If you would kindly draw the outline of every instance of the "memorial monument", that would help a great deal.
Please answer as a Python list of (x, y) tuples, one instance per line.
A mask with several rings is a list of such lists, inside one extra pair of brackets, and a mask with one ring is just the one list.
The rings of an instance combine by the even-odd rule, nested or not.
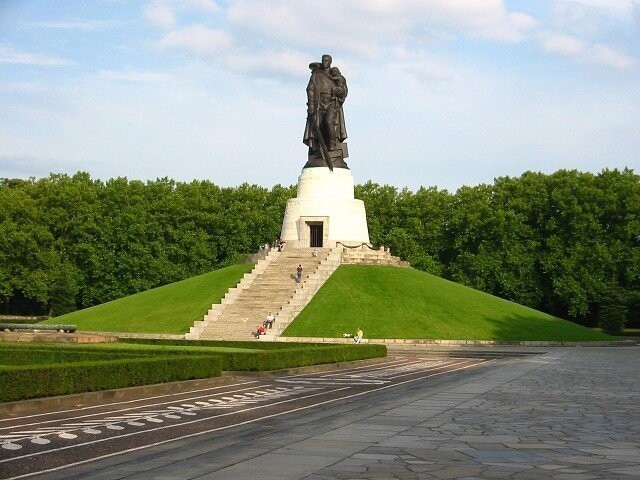
[(337, 243), (349, 246), (369, 244), (369, 239), (364, 202), (354, 198), (354, 181), (345, 159), (348, 157), (347, 134), (343, 108), (348, 92), (346, 80), (338, 68), (332, 66), (332, 56), (324, 54), (321, 62), (314, 62), (309, 65), (311, 75), (307, 88), (307, 118), (302, 142), (308, 146), (308, 157), (298, 181), (296, 198), (290, 199), (287, 204), (280, 238), (288, 245), (295, 248), (314, 247), (335, 247)]

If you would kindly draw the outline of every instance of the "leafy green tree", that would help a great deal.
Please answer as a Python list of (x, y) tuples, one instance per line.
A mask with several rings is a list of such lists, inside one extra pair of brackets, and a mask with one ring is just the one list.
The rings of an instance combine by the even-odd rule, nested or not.
[(405, 225), (405, 229), (411, 231), (416, 241), (424, 250), (425, 256), (422, 262), (415, 262), (416, 267), (437, 275), (442, 275), (445, 270), (445, 259), (444, 255), (449, 241), (447, 234), (447, 227), (454, 198), (447, 190), (439, 190), (435, 187), (421, 188), (415, 194), (407, 197), (406, 211), (411, 213), (406, 215), (412, 222)]
[(76, 296), (78, 291), (77, 277), (77, 273), (74, 267), (70, 264), (65, 262), (60, 265), (57, 271), (52, 274), (49, 299), (49, 314), (52, 316), (58, 316), (77, 310)]
[[(18, 184), (3, 182), (0, 186), (0, 292), (5, 310), (10, 308), (12, 298), (18, 297), (31, 300), (37, 304), (44, 305), (48, 301), (51, 279), (59, 262), (59, 258), (54, 248), (54, 239), (47, 227), (41, 224), (36, 203), (28, 194), (33, 185), (30, 181)], [(41, 313), (38, 311), (29, 313)]]
[(384, 245), (388, 245), (390, 231), (398, 225), (397, 199), (398, 193), (396, 188), (388, 185), (381, 186), (368, 180), (366, 184), (356, 186), (354, 190), (356, 198), (363, 200), (365, 207), (370, 240), (372, 244), (377, 246)]
[(626, 326), (630, 328), (640, 328), (640, 291), (633, 291), (629, 293), (627, 298), (628, 304)]
[(606, 290), (600, 303), (599, 308), (599, 322), (604, 332), (615, 333), (619, 333), (623, 331), (627, 318), (627, 300), (624, 293), (620, 287), (616, 286), (612, 286)]
[[(37, 206), (40, 223), (48, 229), (54, 239), (54, 248), (60, 260), (62, 267), (56, 266), (53, 276), (64, 275), (77, 285), (70, 290), (79, 288), (90, 281), (92, 273), (102, 268), (99, 257), (100, 247), (99, 241), (100, 233), (100, 211), (98, 195), (103, 185), (100, 181), (92, 180), (87, 172), (79, 172), (72, 176), (53, 174), (34, 183), (31, 195)], [(52, 278), (52, 288), (58, 288)], [(59, 272), (60, 267), (64, 273)], [(76, 297), (76, 292), (71, 296)]]
[[(550, 201), (545, 233), (546, 247), (541, 256), (541, 262), (551, 288), (545, 308), (583, 323), (589, 323), (589, 318), (595, 318), (601, 293), (607, 290), (613, 277), (624, 289), (626, 281), (620, 281), (628, 269), (627, 262), (634, 254), (633, 248), (620, 232), (619, 219), (626, 216), (624, 205), (630, 200), (621, 188), (619, 172), (605, 172), (598, 176), (588, 173), (561, 170), (550, 176), (548, 188)], [(626, 201), (619, 201), (620, 194)]]
[[(592, 326), (601, 321), (612, 303), (606, 292), (615, 287), (628, 302), (628, 320), (636, 318), (640, 275), (640, 177), (628, 170), (604, 170), (598, 174), (561, 170), (550, 175), (528, 171), (519, 178), (500, 177), (492, 184), (461, 188), (454, 194), (432, 187), (412, 191), (369, 182), (355, 187), (356, 196), (365, 202), (371, 243), (386, 246), (419, 268), (529, 306)], [(85, 307), (218, 268), (255, 251), (259, 245), (272, 242), (279, 234), (287, 200), (295, 195), (295, 188), (278, 185), (270, 189), (254, 185), (221, 188), (208, 181), (177, 182), (167, 178), (146, 182), (117, 178), (103, 183), (80, 171), (73, 176), (53, 174), (40, 180), (0, 180), (0, 298), (5, 312), (18, 304), (54, 313), (72, 308), (73, 298), (78, 307)]]

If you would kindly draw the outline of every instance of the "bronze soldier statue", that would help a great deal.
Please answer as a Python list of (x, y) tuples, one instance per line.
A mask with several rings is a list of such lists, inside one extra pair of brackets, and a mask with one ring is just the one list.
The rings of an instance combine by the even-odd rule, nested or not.
[(310, 63), (311, 76), (307, 89), (307, 121), (303, 139), (303, 143), (309, 147), (309, 157), (305, 168), (310, 167), (347, 168), (348, 167), (344, 160), (348, 155), (347, 145), (343, 142), (347, 137), (343, 109), (343, 104), (346, 98), (348, 91), (345, 78), (341, 74), (339, 69), (331, 66), (332, 59), (330, 55), (324, 54), (321, 62)]

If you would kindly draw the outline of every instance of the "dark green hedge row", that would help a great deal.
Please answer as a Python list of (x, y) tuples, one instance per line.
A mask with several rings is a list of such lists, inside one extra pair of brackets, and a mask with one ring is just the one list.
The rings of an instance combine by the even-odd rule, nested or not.
[[(118, 388), (166, 382), (219, 376), (222, 371), (265, 371), (363, 359), (385, 357), (387, 352), (385, 345), (280, 344), (248, 342), (217, 342), (145, 341), (128, 343), (151, 344), (159, 348), (143, 348), (131, 350), (114, 347), (83, 345), (74, 346), (9, 344), (0, 346), (0, 384), (9, 387), (0, 391), (0, 402)], [(246, 351), (215, 351), (220, 346), (238, 348), (254, 348)], [(203, 347), (210, 347), (212, 352), (205, 352)]]
[(127, 343), (151, 345), (166, 346), (180, 346), (213, 347), (240, 348), (258, 350), (271, 350), (294, 349), (302, 346), (327, 347), (326, 343), (306, 343), (284, 342), (267, 342), (245, 341), (206, 340), (184, 340), (162, 339), (149, 339), (121, 338), (118, 343)]
[(138, 350), (129, 350), (121, 348), (116, 345), (110, 346), (102, 345), (98, 347), (88, 344), (68, 344), (64, 345), (40, 343), (8, 343), (0, 345), (0, 365), (37, 365), (75, 362), (89, 360), (115, 360), (123, 358), (133, 358), (145, 355), (168, 355), (172, 353), (161, 350), (142, 348)]
[(83, 361), (88, 361), (111, 360), (129, 358), (135, 358), (157, 352), (147, 352), (142, 350), (138, 352), (118, 350), (108, 350), (69, 348), (61, 348), (59, 345), (53, 348), (38, 344), (29, 347), (17, 346), (2, 346), (0, 349), (0, 365), (37, 365), (67, 363)]
[(313, 346), (250, 353), (234, 352), (224, 352), (220, 354), (222, 362), (222, 369), (226, 371), (267, 371), (306, 366), (349, 361), (364, 359), (385, 357), (387, 353), (386, 346), (382, 345), (330, 345), (321, 347)]
[(8, 387), (0, 390), (0, 401), (5, 402), (26, 399), (146, 385), (176, 381), (221, 376), (221, 359), (214, 355), (168, 355), (149, 358), (132, 358), (113, 360), (89, 361), (51, 365), (5, 367), (0, 369), (0, 384)]
[[(274, 342), (189, 341), (179, 340), (157, 339), (150, 340), (141, 339), (120, 339), (125, 343), (148, 344), (163, 346), (175, 346), (245, 348), (255, 350), (250, 352), (242, 352), (224, 351), (216, 352), (221, 358), (223, 371), (266, 371), (305, 366), (373, 358), (385, 357), (387, 353), (386, 346), (382, 345), (347, 345)], [(256, 353), (256, 349), (262, 350)]]

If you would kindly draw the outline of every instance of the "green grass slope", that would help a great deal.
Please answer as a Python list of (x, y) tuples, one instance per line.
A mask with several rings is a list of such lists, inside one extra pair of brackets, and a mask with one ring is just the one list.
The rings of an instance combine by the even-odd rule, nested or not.
[(434, 339), (521, 341), (587, 341), (612, 340), (609, 336), (552, 316), (414, 269), (378, 266), (341, 265), (313, 299), (284, 332), (284, 336), (327, 337), (341, 337), (344, 332), (354, 333), (358, 327), (363, 329), (365, 338)]
[(57, 317), (42, 323), (57, 324), (73, 324), (83, 331), (148, 333), (171, 333), (178, 334), (187, 332), (194, 321), (201, 320), (212, 304), (219, 302), (229, 288), (236, 285), (244, 274), (251, 271), (253, 264), (238, 264), (218, 270), (92, 307)]

